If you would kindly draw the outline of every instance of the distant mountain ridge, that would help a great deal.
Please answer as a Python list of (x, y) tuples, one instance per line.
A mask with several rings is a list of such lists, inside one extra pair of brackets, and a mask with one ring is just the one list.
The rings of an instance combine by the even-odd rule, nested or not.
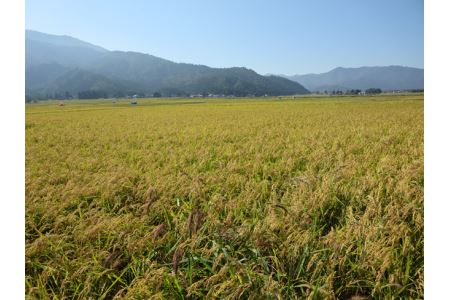
[(100, 47), (66, 35), (53, 35), (40, 32), (32, 30), (26, 30), (25, 34), (26, 40), (32, 41), (31, 40), (35, 41), (46, 42), (57, 46), (76, 47), (85, 48), (101, 52), (107, 52), (108, 50), (104, 48)]
[(157, 93), (167, 96), (197, 94), (217, 94), (241, 96), (252, 95), (289, 95), (310, 93), (300, 84), (279, 76), (263, 76), (247, 68), (212, 68), (207, 66), (182, 63), (177, 63), (151, 55), (135, 52), (113, 51), (67, 36), (58, 36), (27, 30), (25, 45), (26, 85), (26, 95), (30, 98), (45, 98), (49, 95), (64, 94), (76, 95), (81, 92), (90, 91), (96, 91), (105, 96), (122, 96), (131, 94), (150, 95)]
[(379, 88), (383, 90), (397, 90), (420, 89), (424, 89), (424, 69), (401, 66), (381, 66), (369, 67), (347, 68), (339, 67), (325, 73), (316, 74), (294, 75), (293, 76), (279, 75), (297, 82), (301, 84), (311, 91), (325, 91), (359, 89), (363, 90), (371, 88)]

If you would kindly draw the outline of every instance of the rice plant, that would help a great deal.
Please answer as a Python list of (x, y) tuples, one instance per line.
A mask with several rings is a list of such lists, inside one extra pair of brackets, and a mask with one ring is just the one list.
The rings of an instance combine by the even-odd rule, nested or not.
[(212, 298), (235, 299), (344, 299), (423, 298), (424, 246), (423, 95), (398, 96), (276, 99), (174, 99), (142, 100), (135, 107), (124, 101), (67, 101), (63, 107), (51, 102), (26, 105), (26, 298), (113, 299), (183, 299)]

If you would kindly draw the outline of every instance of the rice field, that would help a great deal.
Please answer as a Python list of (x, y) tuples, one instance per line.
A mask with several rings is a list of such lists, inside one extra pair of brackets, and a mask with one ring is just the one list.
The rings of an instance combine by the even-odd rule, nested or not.
[(75, 101), (38, 103), (26, 105), (26, 258), (26, 298), (31, 299), (288, 299), (336, 299), (423, 298), (424, 266), (424, 108), (423, 95), (400, 96), (263, 99), (140, 99), (135, 107), (125, 100)]

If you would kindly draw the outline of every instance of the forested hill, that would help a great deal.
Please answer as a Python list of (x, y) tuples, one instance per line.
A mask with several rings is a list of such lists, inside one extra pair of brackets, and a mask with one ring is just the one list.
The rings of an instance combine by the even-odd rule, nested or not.
[(67, 36), (59, 36), (26, 30), (26, 94), (28, 99), (65, 98), (77, 97), (81, 95), (87, 95), (91, 97), (118, 97), (137, 94), (143, 96), (161, 95), (166, 96), (184, 96), (196, 94), (208, 94), (241, 96), (256, 95), (289, 95), (310, 93), (301, 84), (278, 76), (263, 76), (247, 68), (212, 68), (208, 66), (174, 62), (147, 54), (134, 52), (110, 51), (101, 47)]

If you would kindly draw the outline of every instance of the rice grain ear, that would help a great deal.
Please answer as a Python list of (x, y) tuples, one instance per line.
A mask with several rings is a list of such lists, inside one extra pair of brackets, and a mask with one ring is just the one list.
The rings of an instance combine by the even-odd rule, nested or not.
[(187, 229), (188, 233), (193, 235), (197, 233), (198, 229), (199, 230), (203, 223), (204, 213), (200, 211), (201, 210), (194, 208), (189, 215), (187, 222)]
[(120, 271), (124, 269), (128, 264), (129, 260), (125, 257), (122, 256), (120, 257), (114, 261), (111, 268), (115, 270), (116, 271)]
[(205, 181), (203, 177), (201, 176), (197, 176), (195, 179), (195, 180), (198, 185), (202, 184), (200, 185), (205, 185)]
[(349, 300), (367, 300), (370, 298), (360, 295), (354, 295), (350, 297)]
[(143, 204), (140, 208), (143, 212), (144, 215), (148, 214), (149, 208), (151, 204), (150, 202), (147, 202)]
[(173, 255), (172, 261), (173, 269), (173, 275), (176, 275), (177, 273), (178, 267), (181, 260), (184, 254), (184, 250), (183, 247), (179, 246), (175, 251)]
[(128, 263), (128, 259), (124, 256), (122, 252), (114, 246), (113, 249), (109, 255), (104, 259), (102, 263), (103, 267), (117, 271), (119, 271), (123, 269)]
[(197, 232), (201, 227), (203, 223), (204, 217), (204, 213), (198, 210), (196, 210), (196, 212), (194, 220), (193, 230), (193, 234), (196, 234)]
[(103, 267), (108, 268), (111, 266), (115, 258), (116, 258), (120, 255), (120, 251), (116, 248), (116, 245), (114, 245), (113, 248), (107, 257), (104, 258), (102, 262)]
[(146, 192), (145, 195), (146, 202), (153, 202), (159, 199), (159, 196), (157, 191), (155, 187), (151, 186), (150, 186)]
[(192, 210), (188, 217), (187, 222), (186, 228), (187, 230), (187, 234), (190, 234), (192, 232), (193, 222), (193, 212)]
[(156, 189), (152, 186), (150, 186), (146, 192), (144, 196), (145, 202), (141, 207), (141, 210), (142, 208), (144, 214), (147, 214), (149, 209), (151, 205), (159, 199), (159, 195)]
[(167, 225), (164, 221), (163, 223), (157, 226), (154, 230), (152, 236), (152, 240), (154, 241), (165, 234), (167, 231)]

